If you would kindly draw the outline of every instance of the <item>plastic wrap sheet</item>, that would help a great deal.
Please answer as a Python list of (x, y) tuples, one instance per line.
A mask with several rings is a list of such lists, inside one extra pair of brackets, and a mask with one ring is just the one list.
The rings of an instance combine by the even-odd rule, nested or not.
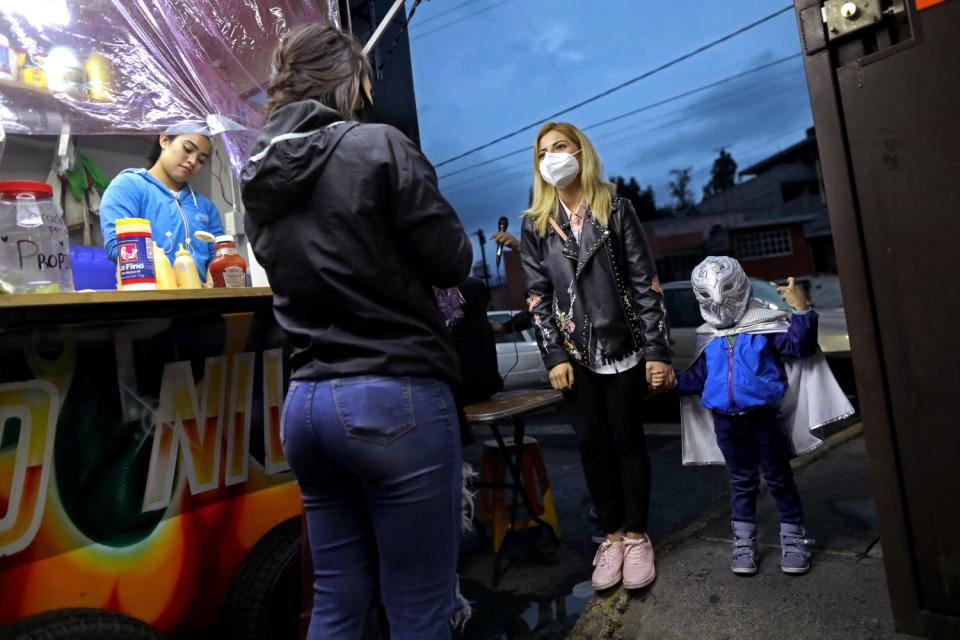
[(308, 22), (338, 22), (337, 0), (0, 0), (0, 125), (8, 133), (61, 134), (66, 124), (72, 134), (131, 133), (160, 133), (169, 125), (186, 120), (207, 120), (215, 128), (231, 129), (234, 122), (252, 131), (223, 135), (231, 166), (238, 173), (252, 134), (261, 125), (264, 88), (270, 76), (270, 55), (280, 35), (292, 26)]

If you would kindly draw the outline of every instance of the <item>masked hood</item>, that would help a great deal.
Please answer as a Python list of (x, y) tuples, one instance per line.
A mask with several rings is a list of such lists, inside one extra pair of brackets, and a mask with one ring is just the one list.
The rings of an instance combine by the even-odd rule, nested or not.
[(692, 286), (701, 310), (701, 314), (705, 321), (717, 329), (729, 327), (736, 324), (743, 316), (747, 309), (751, 295), (752, 287), (743, 269), (737, 260), (724, 256), (709, 256), (694, 268), (691, 279)]
[(311, 189), (346, 132), (358, 124), (354, 122), (345, 122), (339, 113), (315, 100), (305, 100), (289, 104), (273, 112), (261, 131), (253, 148), (251, 157), (241, 174), (242, 194), (247, 213), (256, 224), (265, 224), (288, 213), (292, 202), (297, 201), (305, 191)]

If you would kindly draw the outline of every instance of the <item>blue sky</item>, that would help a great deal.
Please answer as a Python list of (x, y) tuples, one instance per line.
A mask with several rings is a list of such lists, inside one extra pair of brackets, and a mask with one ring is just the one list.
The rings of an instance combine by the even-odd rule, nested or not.
[[(689, 0), (431, 0), (421, 3), (410, 25), (411, 51), (423, 151), (436, 164), (592, 96), (786, 6), (786, 0), (738, 0), (732, 3)], [(708, 51), (562, 117), (583, 127), (792, 55), (797, 57), (734, 81), (587, 131), (604, 161), (606, 175), (629, 175), (654, 187), (659, 203), (668, 203), (669, 169), (693, 166), (693, 192), (699, 196), (718, 148), (727, 147), (741, 168), (801, 139), (812, 122), (795, 19), (792, 10)], [(445, 175), (520, 148), (532, 149), (535, 128), (439, 169), (441, 189), (456, 209), (468, 231), (493, 231), (501, 214), (510, 217), (510, 231), (518, 231), (533, 169), (530, 150), (450, 177)]]

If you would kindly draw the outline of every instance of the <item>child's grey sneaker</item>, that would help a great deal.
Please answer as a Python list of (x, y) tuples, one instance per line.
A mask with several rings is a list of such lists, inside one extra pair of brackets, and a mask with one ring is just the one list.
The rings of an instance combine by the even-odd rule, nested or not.
[(815, 544), (815, 540), (806, 538), (803, 525), (781, 523), (780, 536), (782, 552), (781, 567), (782, 572), (786, 574), (799, 575), (807, 573), (810, 568), (810, 558), (811, 554), (808, 548)]
[(731, 522), (734, 538), (730, 567), (732, 572), (739, 575), (753, 575), (757, 573), (759, 565), (756, 538), (757, 524), (734, 521)]

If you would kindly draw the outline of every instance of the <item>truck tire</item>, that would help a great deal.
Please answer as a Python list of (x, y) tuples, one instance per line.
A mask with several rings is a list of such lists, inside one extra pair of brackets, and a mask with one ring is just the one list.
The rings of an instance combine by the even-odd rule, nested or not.
[(298, 638), (300, 608), (302, 529), (300, 516), (296, 516), (277, 525), (258, 541), (244, 559), (233, 578), (223, 602), (219, 627), (221, 638), (232, 640), (260, 640), (267, 638), (282, 640)]
[(110, 610), (90, 608), (65, 608), (41, 613), (19, 621), (0, 630), (0, 640), (163, 640), (165, 636), (141, 620)]

